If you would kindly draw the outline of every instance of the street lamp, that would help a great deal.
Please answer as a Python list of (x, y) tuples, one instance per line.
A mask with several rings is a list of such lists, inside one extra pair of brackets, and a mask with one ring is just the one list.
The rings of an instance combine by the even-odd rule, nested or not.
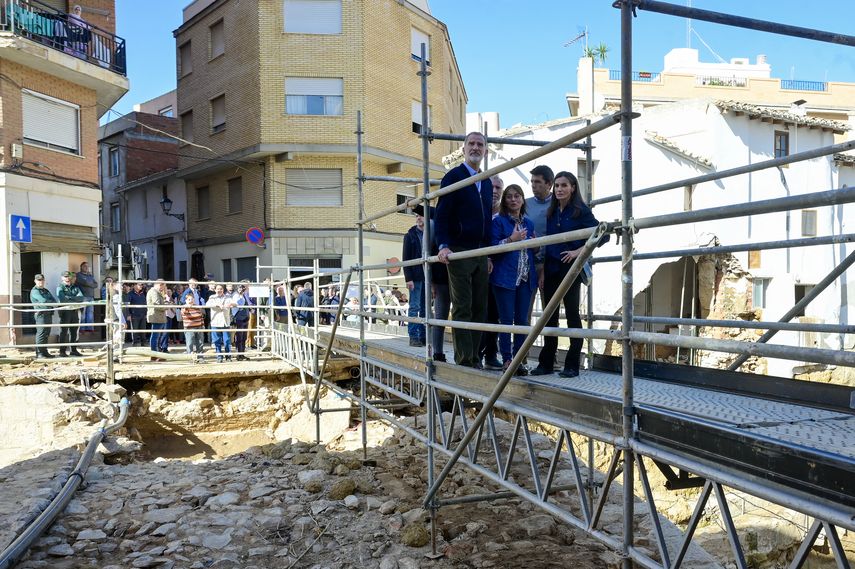
[(176, 214), (170, 213), (173, 204), (172, 200), (165, 196), (159, 202), (161, 206), (162, 210), (165, 215), (173, 217), (183, 222), (185, 219), (185, 214)]

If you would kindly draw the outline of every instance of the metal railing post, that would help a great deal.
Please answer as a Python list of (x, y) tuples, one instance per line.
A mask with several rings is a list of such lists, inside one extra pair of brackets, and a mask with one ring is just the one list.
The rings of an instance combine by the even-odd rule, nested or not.
[(623, 434), (626, 445), (623, 449), (623, 544), (623, 569), (632, 569), (633, 564), (629, 554), (634, 542), (634, 470), (635, 458), (630, 443), (634, 437), (634, 360), (629, 332), (633, 330), (633, 230), (631, 225), (633, 220), (632, 195), (633, 174), (632, 163), (632, 121), (627, 113), (632, 111), (632, 31), (633, 5), (631, 0), (621, 0), (620, 5), (621, 17), (621, 140), (622, 234), (622, 329), (624, 336), (622, 342), (623, 416)]
[[(115, 383), (114, 356), (114, 347), (113, 343), (115, 335), (115, 325), (113, 302), (113, 288), (112, 283), (105, 287), (105, 294), (106, 354), (107, 359), (106, 366), (106, 374), (107, 384), (111, 385)], [(117, 326), (122, 326), (120, 321)]]
[[(364, 190), (362, 178), (363, 174), (363, 148), (362, 111), (357, 111), (357, 163), (358, 219), (357, 243), (358, 257), (357, 261), (359, 289), (358, 294), (360, 312), (365, 311), (363, 291), (365, 282), (364, 267), (364, 220), (365, 216), (364, 201)], [(366, 394), (367, 384), (365, 380), (366, 367), (364, 362), (366, 354), (365, 333), (365, 317), (360, 317), (359, 322), (359, 355), (360, 377), (360, 407), (361, 435), (363, 454), (363, 460), (367, 460), (367, 421)], [(347, 290), (342, 292), (340, 301), (344, 303)]]

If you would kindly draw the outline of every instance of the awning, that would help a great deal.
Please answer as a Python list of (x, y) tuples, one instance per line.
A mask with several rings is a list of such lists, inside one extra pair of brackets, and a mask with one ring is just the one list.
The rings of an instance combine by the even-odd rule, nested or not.
[(32, 243), (20, 243), (20, 252), (49, 252), (70, 253), (101, 254), (99, 243), (95, 228), (33, 220), (32, 225)]

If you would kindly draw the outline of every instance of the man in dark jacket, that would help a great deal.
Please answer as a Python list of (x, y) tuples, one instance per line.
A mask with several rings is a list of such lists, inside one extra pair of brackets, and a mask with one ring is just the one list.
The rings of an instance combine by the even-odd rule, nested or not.
[[(449, 263), (448, 254), (486, 247), (490, 244), (492, 217), (492, 182), (488, 179), (484, 179), (439, 198), (436, 215), (436, 239), (439, 245), (438, 255), (440, 262)], [(489, 261), (485, 256), (452, 261), (448, 266), (449, 285), (452, 304), (452, 319), (456, 321), (484, 323), (487, 315)], [(464, 163), (450, 170), (442, 179), (441, 187), (446, 187), (466, 179), (480, 172), (480, 165), (487, 151), (485, 136), (478, 132), (472, 132), (466, 136), (463, 147)], [(481, 335), (480, 331), (453, 329), (453, 336), (455, 363), (477, 368), (482, 368), (478, 351)]]
[[(409, 291), (409, 300), (408, 317), (413, 318), (425, 318), (424, 274), (423, 265), (403, 267), (406, 284)], [(424, 210), (421, 204), (412, 209), (416, 216), (416, 222), (404, 236), (403, 245), (402, 260), (406, 261), (422, 258), (422, 253), (424, 229)], [(421, 347), (425, 345), (425, 325), (409, 322), (408, 327), (409, 342), (410, 346)]]
[(314, 307), (314, 299), (311, 284), (310, 282), (305, 282), (302, 292), (298, 296), (295, 302), (295, 308), (299, 309), (296, 311), (297, 320), (297, 324), (303, 326), (314, 326), (314, 312), (307, 310), (298, 310), (301, 308), (309, 308)]
[(55, 304), (57, 301), (53, 294), (45, 286), (45, 278), (43, 274), (36, 274), (34, 280), (35, 285), (30, 292), (30, 301), (37, 312), (35, 312), (35, 319), (37, 327), (36, 338), (36, 358), (50, 358), (54, 357), (47, 348), (41, 347), (48, 343), (50, 331), (53, 320), (53, 312), (54, 308), (49, 304)]
[[(78, 340), (78, 327), (73, 325), (80, 323), (79, 308), (70, 308), (62, 307), (60, 311), (60, 324), (68, 325), (60, 327), (59, 344), (65, 344), (60, 347), (59, 352), (60, 357), (66, 357), (70, 344), (70, 355), (76, 357), (82, 356), (75, 345)], [(75, 273), (65, 270), (62, 274), (62, 284), (57, 287), (56, 297), (60, 303), (77, 303), (84, 302), (84, 295), (78, 286), (74, 283)]]
[[(138, 282), (134, 284), (133, 288), (128, 295), (128, 303), (133, 307), (129, 309), (131, 320), (131, 327), (133, 331), (144, 330), (147, 328), (146, 315), (146, 291), (143, 283)], [(132, 345), (137, 345), (142, 346), (147, 342), (148, 338), (144, 333), (138, 332), (132, 333)], [(139, 305), (141, 308), (134, 307)]]

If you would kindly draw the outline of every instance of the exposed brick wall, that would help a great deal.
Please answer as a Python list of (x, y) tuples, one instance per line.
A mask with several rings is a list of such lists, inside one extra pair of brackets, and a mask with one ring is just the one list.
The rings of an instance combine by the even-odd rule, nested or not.
[(124, 155), (126, 171), (126, 182), (130, 182), (165, 170), (178, 168), (179, 162), (178, 153), (178, 141), (169, 137), (166, 133), (173, 135), (178, 135), (178, 119), (153, 114), (139, 113), (134, 113), (134, 119), (163, 133), (138, 125), (133, 129), (125, 132), (122, 143), (127, 146)]
[(80, 106), (80, 156), (30, 145), (24, 145), (24, 161), (43, 163), (56, 175), (94, 184), (98, 184), (97, 159), (97, 138), (98, 120), (96, 112), (96, 96), (95, 91), (4, 59), (0, 59), (0, 73), (7, 78), (0, 81), (0, 118), (3, 122), (0, 131), (0, 145), (3, 157), (3, 165), (8, 167), (11, 163), (11, 143), (22, 143), (23, 131), (22, 97), (20, 88), (24, 88)]

